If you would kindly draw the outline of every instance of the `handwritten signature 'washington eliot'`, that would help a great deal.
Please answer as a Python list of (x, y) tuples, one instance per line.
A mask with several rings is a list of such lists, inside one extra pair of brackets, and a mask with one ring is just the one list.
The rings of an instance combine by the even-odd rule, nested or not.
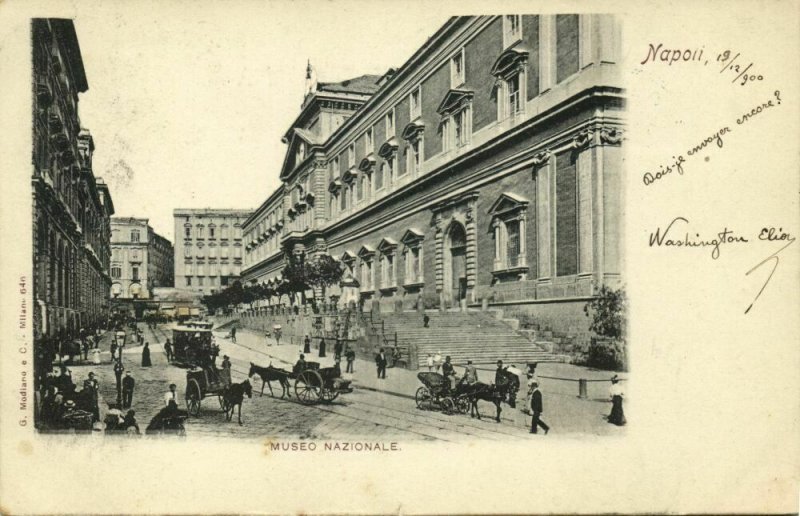
[(674, 237), (671, 235), (676, 234), (681, 230), (676, 227), (673, 231), (673, 228), (678, 222), (680, 227), (686, 228), (685, 224), (689, 223), (688, 219), (679, 216), (674, 218), (664, 229), (660, 227), (650, 234), (649, 241), (650, 247), (656, 246), (683, 247), (713, 247), (711, 257), (716, 260), (720, 254), (720, 245), (725, 244), (747, 243), (749, 241), (744, 237), (734, 235), (733, 231), (725, 228), (717, 234), (715, 238), (709, 239), (705, 239), (701, 238), (699, 233), (695, 233), (692, 237), (687, 229), (682, 236)]

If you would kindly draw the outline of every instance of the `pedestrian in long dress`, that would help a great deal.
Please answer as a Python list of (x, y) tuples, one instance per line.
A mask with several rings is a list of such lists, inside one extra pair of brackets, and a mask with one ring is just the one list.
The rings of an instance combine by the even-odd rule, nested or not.
[(311, 352), (311, 343), (310, 336), (306, 335), (304, 340), (304, 344), (303, 353), (308, 354), (312, 353)]
[(624, 426), (626, 422), (623, 409), (623, 399), (624, 391), (619, 383), (619, 379), (616, 374), (611, 380), (612, 384), (609, 390), (609, 392), (612, 402), (612, 410), (608, 417), (608, 422), (618, 426)]
[(142, 367), (148, 367), (152, 366), (150, 354), (149, 343), (145, 341), (144, 346), (144, 347), (142, 351)]
[(318, 356), (322, 358), (322, 357), (326, 357), (326, 344), (324, 338), (321, 338), (319, 346), (319, 352)]

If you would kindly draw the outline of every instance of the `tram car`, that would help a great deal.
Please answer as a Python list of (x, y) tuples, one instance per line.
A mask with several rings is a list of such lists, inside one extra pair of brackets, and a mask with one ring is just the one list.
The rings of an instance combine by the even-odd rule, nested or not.
[(207, 357), (211, 356), (213, 338), (211, 330), (204, 328), (195, 328), (184, 326), (180, 326), (173, 329), (173, 348), (174, 358), (173, 363), (180, 367), (201, 367), (205, 364)]

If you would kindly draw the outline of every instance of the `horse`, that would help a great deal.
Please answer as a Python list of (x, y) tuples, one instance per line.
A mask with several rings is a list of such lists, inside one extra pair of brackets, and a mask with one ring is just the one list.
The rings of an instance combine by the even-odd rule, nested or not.
[(262, 380), (262, 386), (260, 395), (263, 396), (263, 392), (265, 384), (269, 386), (271, 395), (274, 397), (274, 393), (271, 386), (271, 381), (279, 381), (283, 391), (281, 398), (286, 396), (291, 397), (290, 392), (290, 386), (288, 378), (291, 372), (282, 369), (273, 367), (271, 364), (267, 367), (258, 366), (251, 362), (248, 377), (251, 377), (257, 374)]
[(240, 383), (233, 384), (224, 391), (222, 395), (224, 400), (226, 409), (225, 411), (227, 421), (231, 421), (233, 415), (234, 409), (238, 404), (238, 421), (239, 425), (243, 425), (241, 418), (241, 409), (245, 393), (248, 398), (252, 398), (252, 387), (249, 380), (247, 379)]
[(471, 411), (470, 409), (471, 417), (477, 417), (480, 421), (481, 417), (477, 404), (478, 400), (489, 401), (494, 403), (497, 408), (495, 421), (500, 423), (501, 402), (507, 402), (511, 408), (515, 408), (516, 402), (516, 395), (519, 389), (520, 383), (519, 378), (515, 375), (506, 371), (502, 371), (499, 379), (501, 381), (497, 384), (486, 384), (479, 382), (469, 386), (464, 387), (470, 403)]

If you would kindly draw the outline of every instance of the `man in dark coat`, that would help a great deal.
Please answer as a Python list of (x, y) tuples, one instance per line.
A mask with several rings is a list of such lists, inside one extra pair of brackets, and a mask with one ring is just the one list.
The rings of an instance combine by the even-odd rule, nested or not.
[(385, 352), (383, 348), (381, 348), (375, 359), (377, 367), (377, 377), (380, 379), (386, 379), (386, 374), (387, 360)]
[(132, 400), (135, 384), (135, 380), (131, 375), (130, 371), (127, 371), (125, 376), (122, 381), (122, 402), (123, 408), (130, 408), (132, 404)]
[(542, 392), (538, 389), (538, 385), (537, 381), (532, 383), (533, 390), (531, 400), (531, 408), (533, 415), (530, 433), (536, 434), (539, 426), (543, 429), (546, 435), (549, 431), (549, 427), (545, 422), (540, 419), (540, 416), (543, 411)]
[(442, 365), (442, 373), (445, 378), (448, 382), (448, 385), (451, 390), (455, 390), (457, 381), (457, 378), (454, 367), (451, 361), (451, 357), (446, 355), (445, 361)]
[(165, 352), (168, 363), (171, 363), (172, 361), (173, 354), (171, 342), (168, 338), (163, 346), (163, 348)]

